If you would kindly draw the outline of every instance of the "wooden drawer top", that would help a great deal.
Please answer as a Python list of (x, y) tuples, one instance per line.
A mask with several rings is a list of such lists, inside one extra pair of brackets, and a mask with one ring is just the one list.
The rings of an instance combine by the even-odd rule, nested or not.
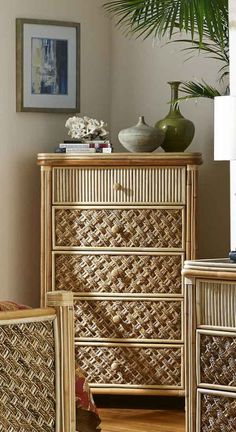
[(165, 165), (172, 166), (201, 165), (202, 163), (202, 155), (199, 153), (169, 153), (159, 152), (157, 153), (124, 153), (102, 154), (81, 155), (50, 153), (40, 153), (37, 157), (38, 165), (53, 166), (161, 166)]
[(183, 275), (187, 277), (193, 277), (211, 279), (231, 280), (236, 281), (236, 264), (231, 262), (228, 258), (223, 258), (219, 259), (209, 259), (199, 260), (185, 261), (183, 271)]

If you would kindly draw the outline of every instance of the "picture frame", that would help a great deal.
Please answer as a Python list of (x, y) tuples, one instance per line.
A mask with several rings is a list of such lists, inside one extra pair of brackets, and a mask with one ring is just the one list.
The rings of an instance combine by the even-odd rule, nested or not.
[(16, 112), (24, 112), (71, 113), (69, 112), (79, 113), (80, 109), (80, 24), (72, 22), (17, 18), (16, 21)]

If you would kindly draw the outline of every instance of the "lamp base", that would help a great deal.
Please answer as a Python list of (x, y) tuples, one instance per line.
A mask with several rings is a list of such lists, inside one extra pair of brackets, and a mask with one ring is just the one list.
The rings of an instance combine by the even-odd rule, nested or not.
[(236, 263), (236, 251), (230, 251), (229, 255), (229, 259), (234, 263)]

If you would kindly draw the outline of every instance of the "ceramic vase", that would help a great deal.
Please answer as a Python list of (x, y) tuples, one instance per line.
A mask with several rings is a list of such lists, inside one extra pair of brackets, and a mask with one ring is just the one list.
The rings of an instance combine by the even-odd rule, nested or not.
[(193, 122), (185, 118), (180, 112), (179, 105), (176, 101), (178, 98), (179, 85), (182, 83), (178, 81), (173, 81), (168, 83), (171, 88), (171, 97), (170, 110), (167, 116), (163, 119), (157, 122), (155, 126), (158, 131), (164, 133), (164, 139), (161, 146), (166, 152), (184, 152), (193, 140), (195, 129)]
[(164, 136), (163, 132), (155, 128), (149, 126), (145, 123), (144, 116), (141, 116), (138, 123), (134, 126), (120, 131), (118, 136), (119, 140), (123, 147), (124, 147), (130, 152), (152, 152), (158, 148), (162, 143)]

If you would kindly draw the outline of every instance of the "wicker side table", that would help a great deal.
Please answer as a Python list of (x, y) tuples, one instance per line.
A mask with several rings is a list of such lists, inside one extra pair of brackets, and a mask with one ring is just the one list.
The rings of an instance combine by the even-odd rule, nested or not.
[(187, 336), (186, 341), (186, 361), (188, 365), (186, 372), (187, 398), (187, 432), (234, 432), (236, 428), (236, 297), (236, 266), (227, 259), (220, 260), (209, 260), (189, 261), (185, 262), (183, 273), (185, 277), (186, 301), (186, 330)]

